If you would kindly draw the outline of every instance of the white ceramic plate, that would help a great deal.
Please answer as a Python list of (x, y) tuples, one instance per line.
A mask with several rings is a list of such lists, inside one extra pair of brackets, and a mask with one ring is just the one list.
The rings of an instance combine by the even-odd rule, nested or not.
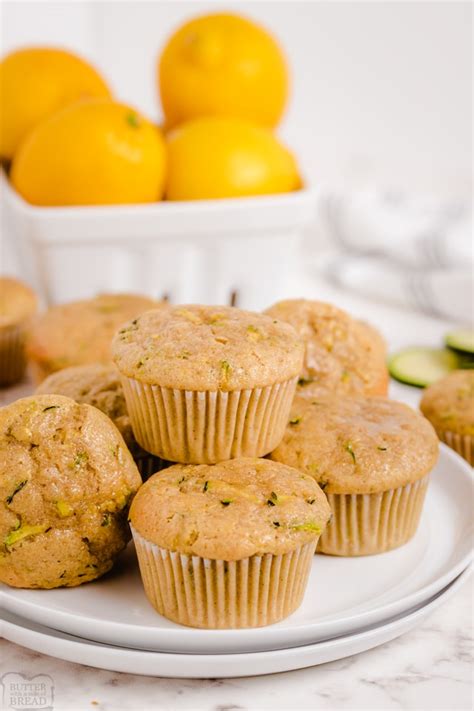
[(253, 676), (293, 670), (328, 662), (365, 651), (396, 638), (422, 621), (456, 592), (469, 576), (470, 571), (466, 570), (451, 583), (427, 602), (412, 608), (409, 612), (357, 633), (328, 641), (288, 649), (250, 653), (213, 655), (174, 654), (127, 649), (89, 642), (79, 638), (55, 631), (8, 613), (2, 625), (4, 638), (33, 650), (68, 661), (114, 671), (161, 677), (195, 678)]
[(359, 558), (341, 558), (316, 555), (304, 603), (292, 616), (277, 624), (265, 628), (236, 630), (202, 630), (183, 627), (169, 621), (157, 614), (148, 602), (143, 591), (133, 549), (129, 548), (122, 562), (113, 573), (96, 582), (72, 589), (44, 590), (24, 590), (1, 587), (2, 608), (31, 621), (97, 642), (132, 648), (179, 653), (208, 654), (254, 652), (303, 645), (347, 634), (397, 615), (430, 598), (452, 581), (470, 563), (472, 552), (472, 470), (462, 459), (446, 447), (442, 447), (439, 463), (433, 473), (420, 526), (414, 539), (401, 548), (384, 554)]

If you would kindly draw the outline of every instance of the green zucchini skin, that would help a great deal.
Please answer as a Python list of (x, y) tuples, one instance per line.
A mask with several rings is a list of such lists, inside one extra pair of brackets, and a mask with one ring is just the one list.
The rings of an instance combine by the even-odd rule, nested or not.
[(388, 367), (390, 375), (396, 380), (405, 384), (421, 388), (426, 387), (452, 371), (461, 367), (459, 356), (451, 350), (425, 347), (411, 347), (400, 350), (389, 358)]
[(445, 336), (445, 345), (456, 352), (471, 357), (474, 361), (474, 330), (468, 329), (458, 329), (447, 333)]

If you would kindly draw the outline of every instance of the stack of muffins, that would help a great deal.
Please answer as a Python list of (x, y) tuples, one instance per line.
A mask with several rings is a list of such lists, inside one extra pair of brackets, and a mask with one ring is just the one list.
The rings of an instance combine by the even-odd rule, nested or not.
[[(319, 552), (341, 556), (379, 553), (404, 544), (416, 531), (431, 470), (437, 460), (438, 440), (430, 423), (407, 406), (388, 400), (385, 344), (374, 328), (327, 304), (298, 300), (278, 303), (262, 315), (230, 307), (133, 303), (124, 295), (54, 308), (38, 319), (30, 332), (26, 351), (38, 377), (50, 373), (33, 395), (3, 409), (0, 418), (0, 447), (10, 468), (1, 471), (0, 487), (8, 506), (0, 518), (4, 544), (0, 565), (0, 580), (21, 587), (52, 587), (78, 584), (97, 577), (110, 567), (129, 536), (128, 515), (145, 591), (157, 611), (177, 623), (206, 628), (231, 628), (259, 626), (276, 622), (295, 610), (303, 598), (316, 546)], [(66, 547), (62, 558), (53, 544), (54, 565), (47, 563), (51, 541), (75, 539), (86, 529), (78, 565)], [(41, 555), (41, 572), (26, 562)], [(141, 487), (137, 464), (144, 478), (154, 472)], [(97, 416), (97, 437), (90, 426)], [(68, 343), (63, 336), (67, 321)]]

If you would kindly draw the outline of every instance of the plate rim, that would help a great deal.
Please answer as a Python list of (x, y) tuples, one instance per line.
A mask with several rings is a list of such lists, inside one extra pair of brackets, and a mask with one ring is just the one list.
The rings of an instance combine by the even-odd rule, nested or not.
[[(116, 660), (128, 655), (136, 661), (150, 661), (171, 664), (175, 663), (181, 672), (184, 660), (205, 665), (212, 663), (229, 667), (242, 661), (251, 663), (290, 661), (290, 665), (283, 669), (260, 671), (253, 669), (250, 675), (255, 676), (310, 667), (363, 652), (392, 640), (410, 630), (442, 605), (470, 579), (473, 567), (469, 565), (457, 577), (425, 603), (421, 603), (405, 613), (360, 631), (307, 645), (296, 646), (285, 649), (238, 653), (227, 655), (187, 654), (153, 651), (120, 647), (99, 643), (91, 642), (82, 638), (72, 639), (54, 636), (57, 630), (33, 623), (43, 629), (38, 631), (7, 620), (2, 620), (4, 638), (21, 646), (41, 652), (36, 646), (29, 646), (10, 633), (20, 629), (29, 636), (38, 639), (37, 646), (45, 639), (55, 639), (59, 647), (86, 651), (92, 647), (106, 654), (110, 664), (100, 666), (91, 660), (87, 664), (96, 668), (114, 671), (128, 671), (111, 666)], [(168, 678), (209, 678), (209, 674), (199, 674), (167, 673), (156, 674), (136, 670), (129, 673)], [(330, 659), (317, 661), (297, 660), (311, 653), (323, 653), (332, 649), (337, 653)], [(219, 678), (249, 676), (249, 672), (234, 673), (234, 669), (213, 670), (212, 678)], [(85, 664), (67, 657), (42, 652), (48, 655), (77, 664)], [(357, 649), (345, 649), (351, 644), (356, 645)]]
[[(222, 644), (224, 640), (233, 647), (245, 636), (242, 645), (253, 646), (258, 643), (258, 638), (265, 636), (265, 648), (270, 649), (288, 649), (297, 642), (277, 642), (290, 631), (286, 628), (271, 626), (259, 628), (211, 630), (188, 627), (178, 625), (160, 630), (143, 625), (136, 625), (120, 621), (102, 621), (100, 625), (101, 631), (98, 637), (90, 638), (91, 642), (119, 645), (115, 639), (120, 635), (125, 638), (133, 628), (139, 628), (139, 634), (143, 636), (144, 643), (140, 646), (134, 646), (135, 650), (169, 653), (198, 653), (184, 651), (189, 637), (193, 635), (193, 649), (199, 645), (204, 649), (211, 638), (215, 644)], [(469, 566), (473, 558), (472, 544), (468, 551), (457, 564), (428, 584), (399, 598), (376, 607), (342, 618), (352, 632), (358, 629), (384, 620), (401, 613), (430, 598), (445, 587)], [(53, 610), (37, 603), (15, 598), (16, 589), (0, 584), (0, 598), (5, 609), (30, 621), (45, 625), (51, 629), (73, 635), (78, 635), (78, 626), (84, 629), (95, 630), (97, 626), (97, 618), (82, 616), (62, 610)], [(342, 624), (340, 619), (334, 617), (323, 622), (300, 623), (290, 627), (293, 634), (304, 633), (305, 640), (301, 644), (310, 644), (312, 634), (318, 635), (320, 641), (341, 635), (330, 630), (337, 623)], [(473, 485), (473, 474), (468, 464), (458, 454), (440, 442), (440, 458), (445, 457), (455, 465), (460, 474)], [(171, 651), (168, 647), (165, 651), (157, 646), (156, 635), (165, 636), (172, 635), (181, 648)], [(238, 653), (234, 647), (231, 651), (219, 651), (220, 655)], [(218, 651), (198, 652), (210, 656)], [(153, 650), (146, 646), (153, 643)], [(158, 642), (162, 647), (164, 642)]]

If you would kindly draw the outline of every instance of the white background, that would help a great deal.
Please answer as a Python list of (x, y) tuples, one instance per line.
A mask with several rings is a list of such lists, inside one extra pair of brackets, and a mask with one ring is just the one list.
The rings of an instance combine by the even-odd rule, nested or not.
[(289, 57), (293, 75), (293, 98), (281, 129), (282, 136), (295, 148), (310, 180), (323, 185), (356, 187), (374, 185), (450, 197), (461, 197), (471, 195), (472, 108), (471, 103), (471, 3), (463, 2), (179, 2), (26, 2), (3, 2), (2, 52), (24, 44), (59, 44), (78, 50), (101, 67), (119, 98), (131, 103), (152, 116), (159, 117), (155, 80), (156, 57), (167, 36), (182, 20), (194, 14), (220, 9), (238, 10), (264, 23), (278, 36)]

